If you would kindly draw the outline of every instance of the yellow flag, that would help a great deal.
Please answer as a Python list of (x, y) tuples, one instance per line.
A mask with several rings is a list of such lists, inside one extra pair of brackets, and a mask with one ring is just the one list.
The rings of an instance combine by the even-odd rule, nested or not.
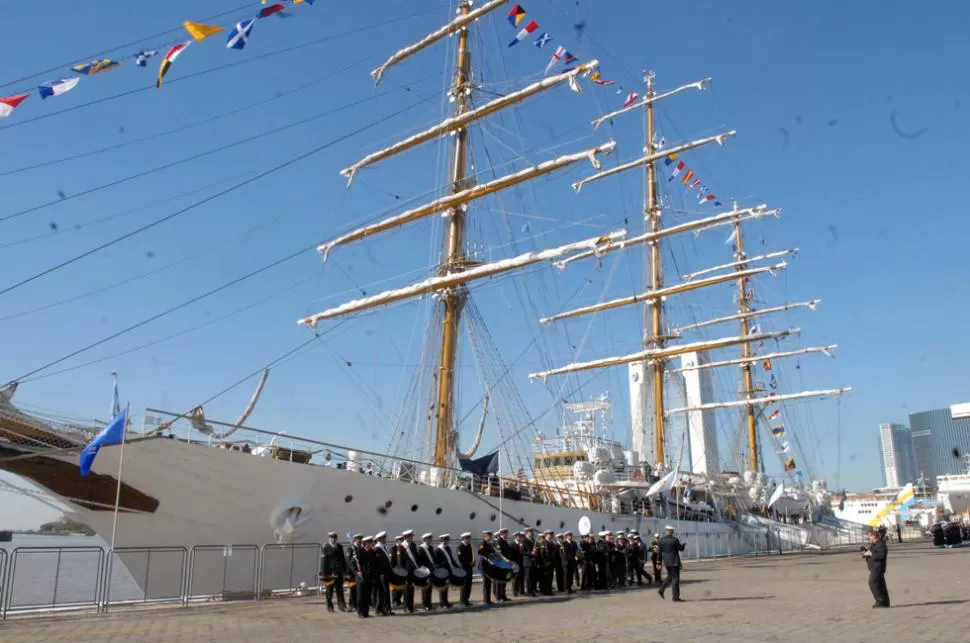
[(189, 21), (184, 21), (183, 26), (196, 42), (200, 42), (208, 37), (218, 33), (224, 31), (223, 27), (207, 25)]

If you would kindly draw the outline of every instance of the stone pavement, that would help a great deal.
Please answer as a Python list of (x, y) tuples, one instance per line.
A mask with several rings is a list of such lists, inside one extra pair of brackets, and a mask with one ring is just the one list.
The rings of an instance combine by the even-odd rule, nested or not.
[[(489, 609), (479, 607), (362, 620), (351, 614), (327, 614), (322, 597), (282, 599), (214, 605), (130, 610), (117, 608), (107, 615), (13, 618), (0, 623), (0, 642), (9, 643), (76, 641), (94, 641), (151, 643), (231, 641), (241, 643), (303, 640), (320, 637), (326, 640), (447, 639), (451, 641), (528, 641), (532, 643), (588, 640), (729, 642), (912, 641), (963, 639), (970, 630), (970, 547), (942, 551), (922, 543), (891, 546), (887, 579), (894, 607), (888, 610), (871, 609), (865, 565), (856, 550), (689, 563), (683, 574), (683, 604), (661, 600), (654, 588), (537, 599), (521, 599)], [(481, 596), (477, 585), (473, 598)]]

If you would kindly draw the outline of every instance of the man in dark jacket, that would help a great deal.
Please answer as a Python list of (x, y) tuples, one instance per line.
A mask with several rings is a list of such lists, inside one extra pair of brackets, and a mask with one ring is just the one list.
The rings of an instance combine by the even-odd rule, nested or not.
[(362, 546), (356, 550), (354, 556), (355, 562), (352, 566), (356, 573), (357, 607), (357, 613), (359, 618), (368, 618), (373, 585), (376, 572), (374, 564), (374, 558), (373, 537), (368, 536), (362, 539)]
[(885, 540), (875, 531), (871, 531), (870, 536), (870, 547), (861, 554), (866, 558), (869, 572), (868, 584), (875, 601), (873, 608), (890, 608), (890, 600), (885, 578), (888, 550)]
[(471, 605), (470, 600), (473, 578), (473, 571), (475, 560), (471, 542), (471, 532), (466, 532), (461, 534), (457, 557), (460, 565), (466, 574), (460, 596), (460, 604), (466, 607)]
[(326, 603), (328, 612), (335, 612), (333, 598), (335, 593), (340, 611), (349, 611), (345, 603), (344, 594), (344, 578), (347, 572), (347, 562), (342, 545), (338, 541), (338, 533), (330, 532), (328, 536), (328, 543), (323, 546), (321, 559), (322, 567), (321, 571), (326, 587)]
[(518, 545), (521, 559), (521, 570), (516, 579), (519, 585), (521, 595), (528, 594), (534, 597), (536, 596), (535, 587), (536, 587), (535, 578), (532, 573), (533, 572), (534, 552), (536, 545), (534, 532), (531, 528), (526, 530), (524, 535)]
[(658, 592), (662, 599), (664, 595), (666, 588), (673, 586), (673, 602), (681, 602), (680, 593), (680, 571), (682, 566), (680, 554), (686, 548), (686, 544), (680, 542), (678, 538), (673, 535), (674, 529), (669, 526), (665, 527), (666, 534), (659, 541), (659, 547), (663, 565), (667, 568), (667, 576)]
[(576, 580), (578, 566), (580, 559), (580, 552), (578, 543), (573, 540), (573, 535), (571, 531), (564, 532), (564, 539), (562, 549), (566, 570), (565, 579), (566, 591), (570, 594), (574, 593), (573, 585)]

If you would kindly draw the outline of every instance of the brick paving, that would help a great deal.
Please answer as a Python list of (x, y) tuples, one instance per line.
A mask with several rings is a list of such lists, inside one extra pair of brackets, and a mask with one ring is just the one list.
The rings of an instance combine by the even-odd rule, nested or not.
[[(323, 637), (327, 640), (389, 640), (389, 636), (414, 640), (445, 637), (450, 641), (528, 641), (532, 643), (587, 640), (728, 642), (911, 641), (962, 639), (970, 628), (970, 547), (942, 551), (922, 543), (891, 546), (887, 579), (894, 607), (888, 610), (871, 609), (865, 567), (857, 551), (847, 551), (694, 562), (684, 569), (682, 591), (685, 603), (662, 601), (653, 588), (536, 599), (519, 599), (487, 610), (481, 607), (362, 620), (351, 614), (327, 614), (322, 596), (212, 605), (129, 610), (116, 608), (108, 614), (53, 617), (17, 617), (0, 623), (0, 639), (5, 643), (88, 641), (155, 643), (234, 642), (255, 643)], [(481, 594), (477, 585), (473, 599)]]

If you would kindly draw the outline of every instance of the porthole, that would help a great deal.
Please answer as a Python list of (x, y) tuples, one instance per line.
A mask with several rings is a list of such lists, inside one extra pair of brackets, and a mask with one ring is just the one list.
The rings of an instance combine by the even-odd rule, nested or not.
[(353, 499), (353, 496), (351, 495), (347, 495), (344, 499), (345, 503), (351, 503)]
[(385, 510), (386, 509), (392, 508), (391, 507), (393, 503), (391, 500), (389, 500), (384, 503)]
[(541, 519), (537, 519), (535, 524), (536, 524), (537, 527), (541, 526), (542, 522), (542, 520)]
[(490, 519), (490, 521), (494, 522), (495, 521), (497, 517), (496, 514), (491, 514)]
[(601, 531), (606, 531), (605, 525), (602, 525), (601, 527)]
[(560, 521), (559, 525), (560, 529), (564, 528), (565, 524), (565, 521)]
[(416, 512), (418, 510), (418, 506), (419, 505), (415, 504), (411, 506), (411, 510), (412, 512)]
[(475, 512), (471, 512), (469, 515), (469, 519), (472, 520), (474, 520), (476, 516), (476, 514)]
[(443, 508), (440, 507), (436, 508), (435, 513), (436, 515), (440, 515), (442, 513), (442, 509)]
[(377, 512), (382, 515), (386, 515), (387, 514), (387, 510), (385, 507), (381, 506), (377, 508)]

